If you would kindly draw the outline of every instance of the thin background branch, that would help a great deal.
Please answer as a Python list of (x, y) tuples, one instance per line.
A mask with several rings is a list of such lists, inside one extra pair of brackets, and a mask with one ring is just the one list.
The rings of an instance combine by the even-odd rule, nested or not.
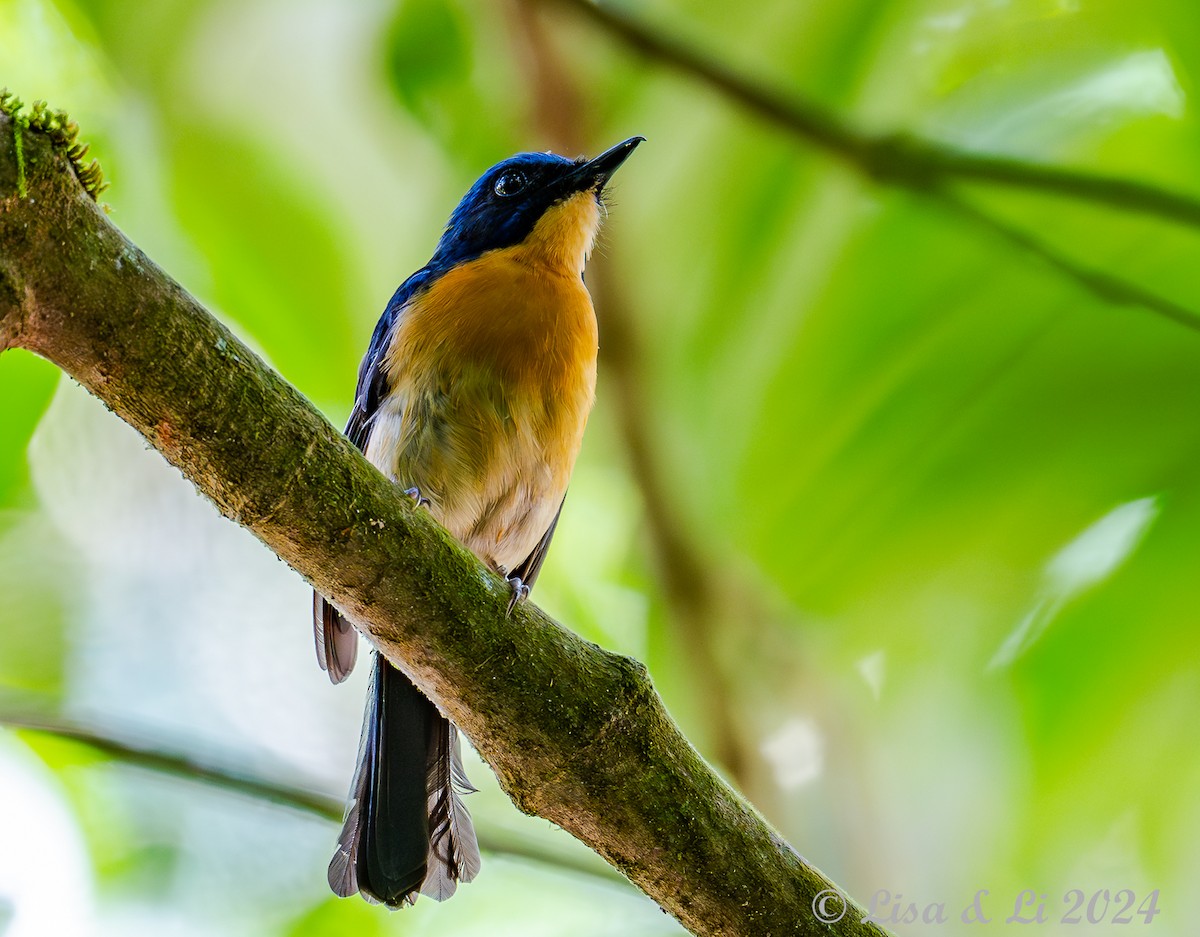
[(1200, 228), (1200, 198), (1136, 180), (999, 156), (974, 153), (906, 134), (868, 134), (855, 129), (819, 103), (763, 85), (614, 9), (588, 0), (535, 0), (541, 4), (568, 7), (638, 53), (699, 80), (750, 111), (884, 181), (917, 190), (935, 181), (968, 180), (1035, 189), (1157, 217)]
[(977, 154), (903, 133), (872, 134), (859, 131), (820, 103), (767, 86), (607, 6), (587, 0), (528, 0), (542, 5), (564, 7), (580, 15), (635, 52), (701, 82), (748, 111), (840, 159), (876, 181), (925, 194), (1037, 259), (1104, 302), (1140, 306), (1194, 331), (1200, 331), (1200, 313), (1128, 281), (1080, 264), (1040, 239), (994, 216), (948, 190), (953, 182), (981, 182), (1045, 192), (1200, 228), (1200, 198), (1142, 181), (987, 154)]
[[(134, 741), (132, 737), (122, 738), (108, 729), (93, 728), (59, 718), (9, 712), (0, 714), (0, 724), (12, 729), (49, 735), (79, 743), (127, 765), (278, 805), (337, 823), (341, 822), (344, 809), (343, 800), (304, 788), (256, 776), (209, 761), (173, 752), (176, 746), (159, 742)], [(545, 847), (531, 839), (517, 835), (500, 836), (485, 826), (477, 829), (482, 850), (493, 854), (533, 862), (559, 870), (567, 870), (630, 888), (628, 881), (608, 864), (566, 851)]]

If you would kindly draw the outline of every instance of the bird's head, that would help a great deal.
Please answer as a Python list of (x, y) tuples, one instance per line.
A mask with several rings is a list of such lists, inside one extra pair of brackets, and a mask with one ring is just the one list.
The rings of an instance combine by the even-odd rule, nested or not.
[(492, 250), (520, 247), (534, 260), (573, 271), (581, 271), (599, 228), (602, 191), (610, 177), (644, 138), (636, 135), (590, 160), (574, 160), (548, 153), (522, 153), (496, 164), (481, 176), (454, 210), (430, 264), (437, 266), (450, 266), (470, 260)]

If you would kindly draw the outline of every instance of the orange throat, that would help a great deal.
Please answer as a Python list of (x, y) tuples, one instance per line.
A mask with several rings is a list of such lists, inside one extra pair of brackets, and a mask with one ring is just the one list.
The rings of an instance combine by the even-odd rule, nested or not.
[(548, 209), (542, 216), (522, 243), (506, 249), (516, 259), (549, 267), (557, 272), (580, 277), (593, 247), (601, 222), (601, 209), (596, 197), (591, 191), (577, 193)]

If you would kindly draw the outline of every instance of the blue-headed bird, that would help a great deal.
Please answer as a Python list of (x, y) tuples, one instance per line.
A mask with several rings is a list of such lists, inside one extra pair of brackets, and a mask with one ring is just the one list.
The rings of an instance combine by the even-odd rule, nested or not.
[[(471, 551), (510, 582), (513, 604), (526, 596), (537, 577), (556, 526), (594, 396), (598, 344), (596, 316), (582, 274), (602, 220), (604, 185), (643, 139), (635, 136), (591, 160), (573, 160), (547, 153), (524, 153), (502, 161), (483, 174), (455, 209), (429, 263), (399, 286), (379, 320), (359, 370), (356, 397), (345, 433), (376, 467), (406, 490)], [(480, 861), (476, 836), (460, 795), (472, 790), (462, 768), (456, 728), (401, 672), (375, 651), (357, 768), (338, 848), (329, 867), (329, 884), (339, 896), (355, 894), (396, 907), (412, 903), (420, 893), (442, 901), (478, 873)], [(316, 595), (314, 620), (319, 661), (335, 684), (345, 679), (355, 663), (358, 634), (332, 605)]]

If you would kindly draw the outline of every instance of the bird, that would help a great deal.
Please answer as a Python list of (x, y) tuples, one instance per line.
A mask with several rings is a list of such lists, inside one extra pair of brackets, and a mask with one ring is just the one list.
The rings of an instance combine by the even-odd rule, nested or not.
[[(429, 262), (402, 283), (384, 309), (359, 368), (354, 403), (344, 432), (374, 466), (400, 487), (481, 560), (506, 579), (512, 591), (508, 611), (527, 597), (547, 556), (594, 399), (598, 345), (597, 317), (582, 275), (606, 210), (606, 184), (644, 138), (636, 135), (590, 159), (529, 152), (506, 158), (483, 173), (454, 209)], [(403, 672), (372, 650), (371, 676), (358, 758), (338, 846), (327, 870), (332, 892), (398, 908), (414, 903), (420, 894), (442, 901), (478, 874), (481, 854), (463, 795), (474, 792), (462, 766), (457, 729)], [(313, 614), (318, 661), (334, 684), (345, 680), (356, 662), (358, 632), (332, 603), (315, 593)]]

